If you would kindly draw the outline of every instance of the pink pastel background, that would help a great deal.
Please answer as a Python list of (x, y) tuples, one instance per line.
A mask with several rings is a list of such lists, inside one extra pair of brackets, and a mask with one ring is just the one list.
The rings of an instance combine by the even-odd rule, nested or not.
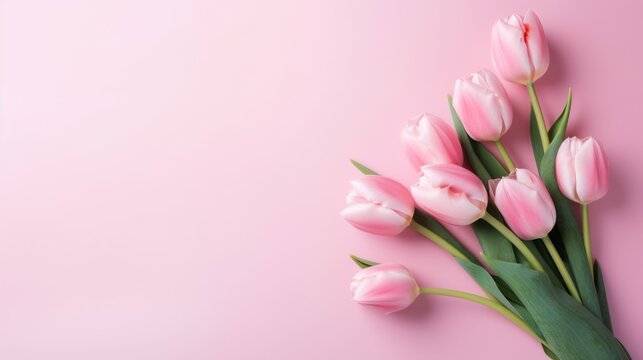
[[(447, 298), (423, 298), (407, 311), (386, 317), (351, 302), (348, 284), (356, 269), (347, 254), (406, 264), (424, 284), (479, 292), (478, 288), (444, 251), (409, 232), (399, 238), (375, 237), (356, 231), (339, 217), (349, 180), (358, 174), (346, 160), (351, 156), (410, 185), (416, 174), (403, 156), (398, 132), (408, 117), (426, 111), (448, 118), (446, 98), (456, 78), (490, 65), (489, 34), (494, 19), (532, 7), (540, 16), (551, 43), (551, 69), (537, 84), (548, 120), (561, 110), (568, 85), (574, 87), (571, 133), (597, 136), (610, 156), (613, 184), (608, 197), (592, 206), (594, 249), (604, 268), (616, 332), (636, 359), (643, 357), (643, 275), (641, 230), (643, 207), (642, 117), (643, 47), (640, 38), (642, 2), (530, 1), (254, 1), (60, 1), (5, 0), (1, 8), (0, 235), (0, 359), (16, 359), (192, 359), (544, 359), (538, 344), (503, 318), (478, 305)], [(517, 117), (507, 138), (509, 148), (521, 164), (533, 168), (527, 134), (528, 99), (524, 88), (508, 84)], [(458, 229), (472, 248), (477, 248), (467, 229)]]

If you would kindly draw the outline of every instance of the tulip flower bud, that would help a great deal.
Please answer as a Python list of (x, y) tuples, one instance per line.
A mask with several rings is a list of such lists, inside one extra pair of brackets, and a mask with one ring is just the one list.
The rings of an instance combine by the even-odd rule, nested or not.
[(453, 225), (468, 225), (479, 219), (485, 214), (488, 198), (484, 185), (477, 176), (465, 168), (451, 164), (440, 164), (436, 165), (429, 165), (421, 167), (421, 176), (418, 182), (410, 187), (414, 199), (419, 206), (437, 219)]
[(512, 124), (513, 111), (507, 93), (500, 81), (491, 71), (482, 70), (464, 79), (456, 81), (453, 99), (453, 105), (460, 118), (465, 129), (470, 137), (478, 141), (497, 141), (503, 136)]
[(556, 223), (556, 213), (554, 204), (542, 180), (527, 169), (516, 169), (506, 177), (490, 180), (489, 185), (491, 196), (496, 206), (509, 226), (517, 236), (524, 240), (531, 240), (543, 237), (549, 233)]
[(413, 277), (404, 266), (395, 264), (382, 264), (362, 269), (354, 276), (351, 285), (351, 289), (353, 292), (353, 300), (361, 304), (374, 306), (388, 314), (402, 310), (411, 305), (420, 293), (420, 289)]
[(407, 227), (412, 219), (414, 211), (414, 201), (408, 189), (401, 184), (387, 177), (376, 175), (371, 175), (358, 180), (350, 181), (353, 188), (346, 198), (347, 206), (341, 213), (342, 217), (358, 229), (368, 232), (383, 235), (397, 235)]
[(508, 81), (525, 85), (538, 79), (547, 71), (549, 64), (549, 49), (542, 26), (539, 19), (534, 12), (528, 10), (524, 17), (514, 14), (503, 19), (499, 19), (493, 26), (491, 43), (492, 47), (492, 60), (497, 71)]
[(573, 137), (565, 139), (559, 149), (556, 160), (556, 175), (558, 184), (561, 192), (569, 199), (581, 204), (588, 204), (601, 198), (608, 192), (609, 180), (607, 158), (601, 147), (596, 140), (591, 137), (583, 139)]
[(409, 120), (408, 125), (403, 128), (402, 137), (405, 147), (407, 156), (413, 165), (418, 169), (423, 165), (427, 165), (447, 163), (462, 165), (463, 161), (463, 155), (457, 134), (453, 127), (439, 117), (429, 114), (423, 114)]

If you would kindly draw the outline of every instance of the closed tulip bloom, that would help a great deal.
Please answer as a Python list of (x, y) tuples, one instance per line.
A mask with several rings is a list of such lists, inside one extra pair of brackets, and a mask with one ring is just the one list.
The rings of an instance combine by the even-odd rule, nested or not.
[(414, 211), (414, 201), (408, 189), (401, 184), (387, 177), (376, 175), (371, 175), (358, 180), (351, 181), (352, 191), (346, 196), (347, 207), (341, 212), (341, 216), (354, 226), (363, 231), (383, 235), (397, 235), (407, 227), (412, 219)]
[(421, 176), (418, 182), (411, 186), (411, 192), (417, 204), (424, 210), (439, 220), (455, 225), (468, 225), (479, 219), (485, 214), (488, 198), (484, 185), (477, 176), (465, 168), (452, 164), (439, 164), (437, 165), (429, 165), (421, 167)]
[(549, 49), (542, 26), (539, 19), (533, 11), (528, 10), (524, 17), (516, 14), (499, 20), (493, 25), (491, 42), (492, 48), (492, 59), (496, 69), (506, 80), (525, 85), (538, 79), (547, 71), (549, 64)]
[(554, 204), (542, 180), (527, 169), (517, 169), (502, 179), (490, 180), (489, 185), (491, 197), (509, 226), (517, 236), (524, 240), (531, 240), (543, 237), (549, 233), (555, 224), (556, 214)]
[(453, 99), (453, 105), (460, 118), (465, 129), (470, 137), (478, 141), (497, 141), (506, 133), (512, 123), (513, 111), (506, 91), (498, 78), (491, 71), (482, 70), (468, 76), (464, 79), (456, 81)]
[(463, 163), (463, 153), (456, 133), (453, 127), (439, 117), (429, 114), (423, 114), (409, 120), (408, 125), (403, 128), (402, 133), (402, 138), (405, 148), (407, 156), (413, 165), (418, 169), (423, 165), (449, 163), (460, 165)]
[(351, 289), (353, 292), (353, 300), (361, 304), (373, 306), (387, 313), (391, 313), (402, 310), (412, 304), (419, 294), (420, 290), (414, 278), (404, 266), (396, 264), (382, 264), (365, 268), (354, 275), (351, 285)]
[(598, 142), (591, 137), (581, 139), (573, 137), (563, 141), (558, 152), (556, 160), (556, 175), (559, 187), (562, 193), (569, 199), (581, 204), (588, 204), (601, 198), (607, 193), (609, 184), (608, 167), (606, 156)]

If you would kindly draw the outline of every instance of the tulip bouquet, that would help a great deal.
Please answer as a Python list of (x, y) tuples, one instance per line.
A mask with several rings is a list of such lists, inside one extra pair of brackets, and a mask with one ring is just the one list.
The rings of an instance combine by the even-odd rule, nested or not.
[[(410, 227), (448, 252), (482, 289), (486, 297), (450, 289), (421, 287), (405, 267), (398, 264), (383, 264), (353, 256), (354, 262), (363, 269), (354, 276), (351, 288), (356, 302), (380, 309), (387, 313), (403, 310), (420, 295), (442, 295), (475, 302), (494, 310), (534, 337), (551, 359), (630, 359), (628, 352), (613, 334), (601, 269), (591, 252), (588, 206), (606, 194), (608, 185), (608, 167), (606, 157), (599, 143), (592, 138), (565, 138), (571, 107), (571, 90), (560, 116), (547, 128), (533, 83), (546, 72), (549, 65), (549, 52), (541, 22), (531, 10), (523, 16), (514, 15), (498, 20), (492, 30), (492, 59), (497, 72), (506, 80), (526, 86), (531, 100), (530, 137), (539, 175), (516, 165), (501, 140), (513, 122), (512, 106), (503, 85), (492, 71), (482, 70), (456, 82), (453, 97), (449, 101), (453, 125), (429, 113), (413, 118), (401, 132), (409, 160), (419, 171), (419, 180), (409, 188), (354, 161), (354, 165), (366, 176), (351, 182), (352, 190), (347, 196), (347, 206), (340, 214), (357, 229), (376, 234), (395, 235)], [(482, 249), (479, 258), (444, 227), (442, 223), (472, 227)], [(582, 215), (579, 222), (573, 215), (573, 202), (580, 205)], [(498, 147), (498, 159), (487, 149), (486, 145)], [(463, 167), (465, 155), (470, 169)]]

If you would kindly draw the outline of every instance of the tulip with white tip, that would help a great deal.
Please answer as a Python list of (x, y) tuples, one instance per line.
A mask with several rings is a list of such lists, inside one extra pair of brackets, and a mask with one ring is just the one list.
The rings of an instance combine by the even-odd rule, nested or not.
[(413, 166), (418, 169), (424, 165), (448, 163), (459, 165), (463, 165), (463, 152), (456, 132), (452, 126), (445, 121), (438, 117), (430, 114), (422, 114), (409, 120), (408, 124), (402, 129), (402, 140), (405, 146), (406, 153)]
[(396, 235), (403, 231), (411, 222), (414, 212), (414, 201), (408, 189), (403, 185), (392, 179), (378, 175), (369, 175), (358, 180), (350, 181), (353, 189), (346, 196), (347, 205), (341, 213), (342, 217), (358, 229), (368, 232), (383, 235)]

